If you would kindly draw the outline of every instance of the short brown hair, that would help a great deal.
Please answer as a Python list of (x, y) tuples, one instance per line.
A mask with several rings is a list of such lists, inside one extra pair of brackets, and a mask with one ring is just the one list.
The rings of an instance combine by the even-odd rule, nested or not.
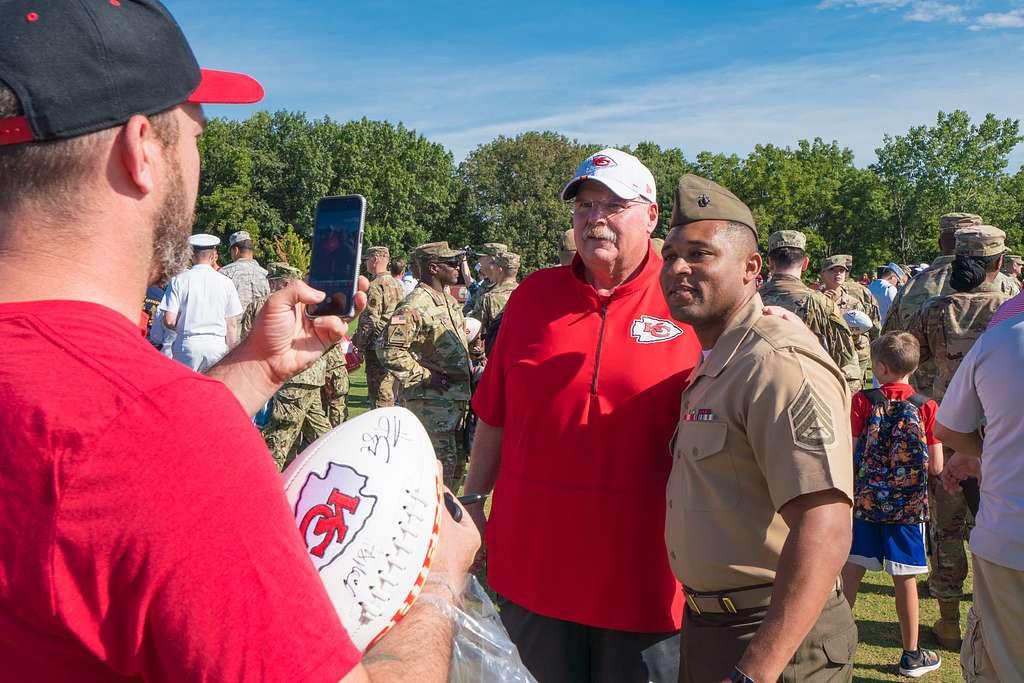
[(403, 259), (395, 259), (391, 261), (390, 270), (391, 275), (395, 277), (401, 276), (405, 272), (406, 264)]
[[(67, 139), (5, 146), (0, 146), (0, 198), (0, 207), (11, 207), (18, 199), (42, 197), (62, 198), (90, 173), (95, 172), (97, 160), (95, 152), (98, 141), (117, 133), (118, 127)], [(166, 150), (178, 137), (178, 124), (169, 110), (149, 117), (155, 137)], [(13, 90), (0, 81), (0, 119), (24, 115), (23, 109)]]
[(890, 332), (880, 336), (871, 343), (870, 347), (872, 362), (882, 363), (893, 372), (902, 375), (908, 375), (914, 372), (918, 367), (920, 358), (920, 346), (918, 341), (912, 334), (905, 332)]

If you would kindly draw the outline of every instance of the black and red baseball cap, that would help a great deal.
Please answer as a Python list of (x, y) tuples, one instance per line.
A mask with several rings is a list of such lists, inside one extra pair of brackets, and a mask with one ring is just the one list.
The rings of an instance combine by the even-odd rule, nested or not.
[(14, 92), (25, 115), (0, 119), (0, 146), (71, 138), (121, 125), (135, 114), (154, 115), (184, 102), (238, 104), (259, 102), (263, 96), (263, 88), (256, 80), (243, 74), (200, 69), (185, 36), (166, 8), (156, 0), (0, 0), (0, 81)]

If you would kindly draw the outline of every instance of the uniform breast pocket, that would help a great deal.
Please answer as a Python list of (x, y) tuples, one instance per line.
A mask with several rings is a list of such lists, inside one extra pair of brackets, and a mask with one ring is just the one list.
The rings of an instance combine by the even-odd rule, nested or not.
[(708, 421), (704, 422), (682, 422), (677, 432), (674, 449), (675, 459), (675, 468), (679, 473), (680, 502), (686, 509), (707, 511), (730, 509), (736, 505), (738, 494), (738, 476), (733, 456), (726, 446), (728, 428), (725, 422)]

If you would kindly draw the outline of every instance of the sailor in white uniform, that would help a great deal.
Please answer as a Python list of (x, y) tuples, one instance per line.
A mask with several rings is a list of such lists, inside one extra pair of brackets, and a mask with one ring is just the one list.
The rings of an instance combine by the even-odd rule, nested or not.
[(193, 250), (193, 267), (172, 279), (158, 308), (166, 326), (176, 332), (172, 348), (172, 357), (198, 372), (203, 372), (220, 360), (238, 340), (238, 318), (242, 310), (237, 291), (232, 281), (215, 270), (216, 246), (221, 242), (215, 235), (197, 234), (188, 238)]

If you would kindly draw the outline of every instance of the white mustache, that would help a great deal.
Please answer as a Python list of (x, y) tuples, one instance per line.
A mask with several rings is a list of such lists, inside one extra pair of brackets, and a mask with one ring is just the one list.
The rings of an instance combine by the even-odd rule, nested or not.
[(617, 241), (617, 235), (606, 226), (593, 226), (587, 229), (583, 239), (588, 239), (592, 238), (609, 241), (616, 245)]

